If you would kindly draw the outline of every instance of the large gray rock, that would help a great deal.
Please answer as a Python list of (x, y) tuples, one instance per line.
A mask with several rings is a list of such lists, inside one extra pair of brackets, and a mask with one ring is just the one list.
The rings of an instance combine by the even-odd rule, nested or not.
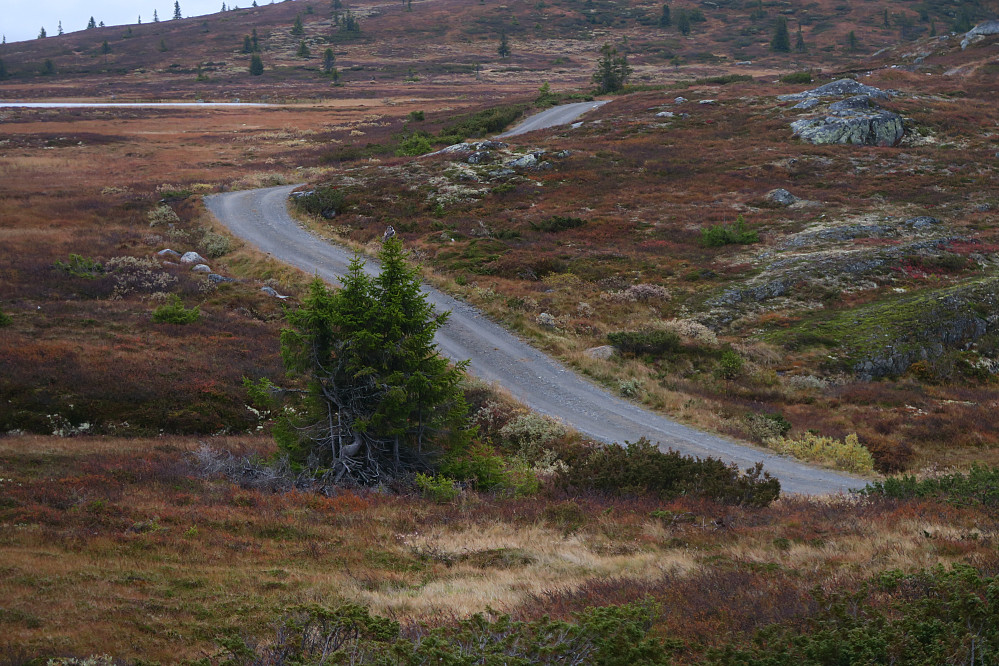
[(183, 254), (180, 258), (180, 262), (183, 264), (204, 264), (208, 260), (204, 259), (198, 252), (190, 251)]
[(991, 20), (981, 23), (965, 34), (961, 44), (962, 51), (968, 46), (982, 40), (987, 36), (999, 34), (999, 20)]
[(790, 206), (798, 201), (799, 199), (787, 190), (782, 188), (778, 188), (768, 192), (765, 196), (765, 200), (771, 204), (785, 207)]
[(893, 93), (860, 83), (854, 79), (844, 78), (823, 85), (813, 89), (797, 93), (778, 96), (778, 99), (787, 101), (800, 100), (810, 98), (864, 95), (876, 98), (886, 99), (891, 97)]
[(181, 256), (181, 254), (169, 248), (166, 248), (161, 250), (156, 253), (159, 257), (171, 259), (179, 259)]
[(891, 111), (876, 109), (867, 111), (857, 110), (850, 112), (842, 110), (833, 115), (816, 118), (796, 120), (790, 124), (794, 134), (806, 142), (818, 145), (829, 144), (841, 144), (895, 146), (904, 136), (904, 126), (901, 116)]

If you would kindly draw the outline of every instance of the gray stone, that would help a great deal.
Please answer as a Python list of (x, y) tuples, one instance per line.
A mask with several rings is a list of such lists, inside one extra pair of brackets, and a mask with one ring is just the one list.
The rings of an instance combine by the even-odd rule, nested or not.
[(780, 188), (769, 191), (765, 196), (765, 200), (773, 204), (781, 206), (789, 206), (797, 202), (799, 198), (795, 196), (785, 189)]
[(798, 109), (803, 109), (805, 110), (813, 108), (819, 105), (821, 103), (817, 98), (811, 97), (800, 102), (791, 108)]
[(211, 268), (206, 264), (202, 263), (198, 263), (191, 267), (191, 272), (206, 273), (211, 273)]
[(616, 348), (611, 345), (604, 345), (585, 349), (584, 354), (591, 358), (605, 360), (610, 359), (616, 352)]
[(209, 281), (216, 284), (236, 282), (237, 280), (234, 278), (228, 277), (213, 273), (209, 273), (207, 277)]
[(812, 97), (830, 97), (852, 95), (865, 95), (875, 98), (887, 99), (893, 96), (891, 92), (886, 91), (860, 83), (853, 79), (845, 78), (825, 84), (814, 89), (792, 94), (777, 96), (781, 100), (802, 100)]
[(511, 160), (506, 163), (506, 166), (513, 168), (529, 168), (536, 167), (539, 163), (538, 157), (534, 154), (528, 154)]
[(280, 294), (270, 286), (265, 286), (261, 288), (262, 292), (270, 296), (281, 299), (286, 299), (289, 297)]
[(546, 312), (542, 312), (535, 318), (538, 324), (546, 327), (553, 328), (556, 326), (556, 320), (551, 314)]
[(866, 95), (858, 95), (830, 104), (829, 111), (834, 115), (850, 115), (858, 111), (866, 111), (876, 107), (872, 103), (870, 96)]
[(569, 149), (565, 149), (555, 153), (554, 157), (559, 159), (563, 159), (567, 158), (572, 155), (572, 151), (568, 150)]
[(510, 176), (515, 175), (516, 172), (514, 170), (507, 168), (502, 168), (493, 170), (489, 173), (489, 177), (492, 179), (506, 178)]
[(990, 20), (979, 24), (969, 31), (965, 35), (961, 42), (961, 47), (963, 51), (968, 46), (984, 39), (986, 36), (999, 34), (999, 20)]
[(674, 104), (680, 104), (684, 103), (688, 101), (687, 99), (681, 96), (679, 96), (673, 99)]
[(181, 254), (171, 249), (167, 248), (161, 250), (156, 253), (158, 257), (167, 257), (175, 259), (179, 259), (181, 256)]
[(827, 144), (841, 144), (895, 146), (904, 135), (904, 128), (901, 116), (891, 111), (881, 110), (873, 112), (855, 112), (851, 114), (798, 120), (790, 123), (794, 134), (806, 142), (818, 145)]
[(943, 222), (935, 217), (927, 216), (918, 216), (913, 218), (908, 219), (903, 222), (903, 226), (907, 227), (913, 230), (919, 231), (926, 230), (939, 225)]
[(698, 104), (703, 105), (712, 105), (716, 104), (716, 100), (712, 99), (707, 99), (703, 100), (699, 100)]
[(180, 262), (184, 264), (202, 264), (206, 263), (206, 259), (204, 259), (198, 252), (190, 251), (183, 254), (180, 258)]
[(671, 118), (675, 117), (676, 114), (672, 112), (668, 111), (661, 111), (663, 112), (656, 113), (655, 116), (661, 118)]
[(468, 157), (466, 161), (470, 164), (479, 164), (487, 162), (492, 159), (490, 152), (486, 151), (478, 151), (473, 153)]

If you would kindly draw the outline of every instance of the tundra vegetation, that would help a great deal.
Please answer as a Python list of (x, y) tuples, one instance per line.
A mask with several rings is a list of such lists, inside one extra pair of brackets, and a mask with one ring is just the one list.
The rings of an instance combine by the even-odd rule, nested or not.
[[(137, 109), (0, 109), (0, 470), (0, 651), (13, 663), (127, 662), (275, 663), (452, 661), (626, 663), (990, 663), (996, 660), (996, 370), (996, 73), (993, 36), (961, 49), (959, 37), (931, 38), (937, 27), (972, 26), (994, 9), (987, 3), (889, 3), (888, 9), (821, 1), (805, 9), (754, 3), (704, 8), (579, 2), (363, 4), (279, 3), (169, 21), (69, 33), (0, 46), (3, 98), (93, 97), (309, 102), (271, 108)], [(295, 212), (313, 231), (374, 256), (388, 225), (423, 273), (599, 383), (688, 423), (865, 476), (863, 492), (829, 498), (786, 496), (760, 469), (740, 470), (636, 442), (627, 448), (587, 443), (567, 425), (528, 412), (501, 391), (435, 366), (447, 399), (423, 449), (420, 419), (383, 373), (391, 364), (372, 339), (350, 371), (375, 380), (368, 408), (322, 429), (323, 381), (340, 380), (311, 344), (322, 334), (341, 341), (345, 296), (372, 305), (378, 283), (359, 279), (354, 292), (333, 291), (231, 239), (203, 210), (203, 194), (305, 181)], [(778, 96), (818, 86), (844, 70), (871, 72), (862, 82), (898, 93), (877, 103), (905, 119), (905, 135), (896, 146), (810, 145), (793, 138), (788, 124), (809, 112)], [(631, 71), (610, 103), (582, 118), (582, 126), (547, 129), (488, 148), (480, 143), (534, 109), (593, 97), (605, 42)], [(346, 447), (377, 434), (379, 478), (342, 474), (332, 444), (343, 426)], [(771, 47), (780, 19), (796, 29), (795, 55)], [(265, 53), (267, 76), (252, 76), (251, 63)], [(208, 273), (179, 259), (199, 251)], [(501, 58), (498, 35), (516, 48)], [(468, 140), (467, 149), (426, 155)], [(303, 43), (323, 59), (298, 57)]]

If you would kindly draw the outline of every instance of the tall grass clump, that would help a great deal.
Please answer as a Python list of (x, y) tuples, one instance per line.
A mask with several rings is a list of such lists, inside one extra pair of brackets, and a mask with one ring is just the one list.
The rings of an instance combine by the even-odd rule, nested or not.
[(831, 465), (844, 470), (857, 473), (871, 473), (874, 468), (874, 459), (869, 450), (860, 443), (856, 434), (849, 435), (843, 440), (807, 433), (799, 439), (779, 437), (769, 439), (765, 442), (768, 447), (778, 453), (791, 456), (808, 461)]

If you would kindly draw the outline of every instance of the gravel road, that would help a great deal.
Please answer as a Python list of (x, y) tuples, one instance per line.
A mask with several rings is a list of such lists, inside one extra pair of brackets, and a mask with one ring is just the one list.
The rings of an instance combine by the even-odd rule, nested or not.
[[(862, 479), (812, 467), (771, 453), (681, 425), (661, 415), (643, 409), (588, 382), (489, 319), (474, 308), (426, 285), (429, 300), (440, 310), (452, 311), (448, 324), (439, 331), (436, 340), (441, 351), (453, 360), (471, 359), (470, 372), (486, 381), (498, 383), (533, 409), (566, 422), (587, 436), (607, 442), (635, 441), (644, 436), (687, 454), (717, 457), (746, 468), (761, 460), (768, 472), (780, 479), (785, 493), (828, 494), (864, 486)], [(231, 232), (279, 260), (335, 284), (347, 270), (352, 253), (310, 234), (288, 214), (287, 200), (295, 185), (211, 195), (204, 198), (207, 207)], [(378, 265), (368, 261), (366, 271), (374, 273)]]
[(512, 129), (494, 137), (498, 139), (511, 137), (528, 132), (572, 123), (585, 113), (606, 104), (609, 100), (597, 101), (573, 103), (557, 106), (531, 116)]

